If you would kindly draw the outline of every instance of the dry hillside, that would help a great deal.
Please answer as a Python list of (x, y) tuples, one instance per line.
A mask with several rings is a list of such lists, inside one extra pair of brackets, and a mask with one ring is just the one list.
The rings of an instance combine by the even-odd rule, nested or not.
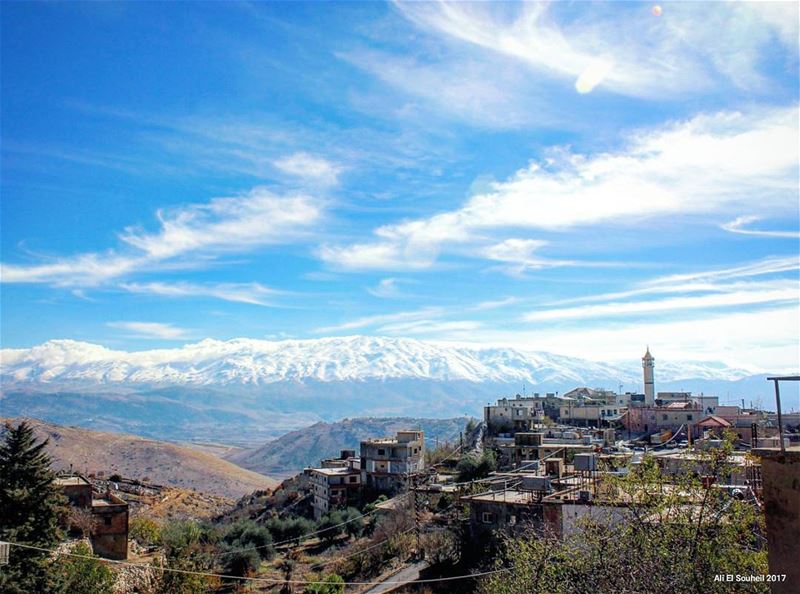
[[(56, 425), (28, 418), (40, 438), (48, 437), (50, 441), (48, 449), (56, 469), (68, 469), (72, 464), (75, 470), (86, 474), (103, 472), (107, 476), (116, 473), (128, 478), (145, 479), (152, 483), (198, 491), (228, 498), (237, 498), (257, 490), (272, 489), (278, 482), (263, 475), (243, 468), (206, 452), (166, 442), (157, 441), (126, 434), (89, 431), (85, 429)], [(20, 419), (9, 419), (15, 423)]]
[(290, 476), (307, 466), (318, 464), (321, 459), (337, 456), (342, 449), (353, 449), (358, 452), (361, 439), (393, 436), (398, 430), (414, 428), (424, 429), (427, 447), (433, 447), (437, 442), (442, 443), (449, 441), (457, 442), (459, 434), (467, 422), (466, 418), (434, 419), (399, 417), (386, 418), (366, 418), (346, 419), (333, 423), (319, 423), (284, 435), (257, 448), (237, 451), (224, 457), (245, 468), (275, 476)]

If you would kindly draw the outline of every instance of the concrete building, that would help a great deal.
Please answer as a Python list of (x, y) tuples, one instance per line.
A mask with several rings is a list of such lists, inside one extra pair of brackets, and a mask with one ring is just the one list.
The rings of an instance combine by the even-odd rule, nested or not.
[(484, 422), (490, 434), (505, 433), (512, 433), (516, 431), (529, 431), (537, 424), (542, 422), (544, 418), (544, 399), (537, 396), (531, 397), (524, 397), (518, 394), (514, 399), (504, 398), (498, 399), (496, 405), (488, 405), (484, 407)]
[(674, 432), (683, 426), (685, 430), (689, 424), (700, 421), (703, 417), (703, 410), (691, 402), (674, 402), (665, 407), (649, 406), (629, 408), (622, 420), (625, 427), (633, 433), (652, 433), (666, 430)]
[(575, 426), (592, 426), (596, 427), (607, 426), (619, 420), (627, 408), (613, 403), (608, 404), (599, 403), (563, 404), (559, 410), (559, 422)]
[(317, 520), (331, 511), (357, 502), (360, 494), (361, 478), (361, 472), (359, 468), (345, 467), (323, 468), (312, 469), (308, 470), (313, 498), (312, 506), (314, 511), (314, 516)]
[(108, 491), (102, 495), (93, 491), (91, 483), (84, 477), (76, 475), (56, 478), (56, 483), (73, 506), (90, 510), (94, 520), (94, 524), (90, 536), (90, 540), (94, 554), (113, 560), (127, 560), (128, 548), (128, 531), (129, 511), (127, 502)]
[(642, 358), (643, 374), (644, 383), (645, 403), (646, 406), (655, 406), (655, 400), (654, 367), (654, 359), (649, 350), (649, 346), (648, 346), (645, 354)]
[(409, 475), (421, 472), (425, 469), (425, 457), (424, 432), (416, 430), (398, 431), (396, 437), (392, 438), (373, 439), (361, 441), (360, 448), (361, 482), (365, 488), (387, 493), (393, 493), (401, 490), (406, 487)]
[(596, 487), (585, 482), (583, 487), (578, 487), (577, 478), (562, 479), (545, 476), (523, 476), (521, 485), (510, 489), (499, 489), (464, 497), (459, 500), (470, 504), (469, 529), (471, 538), (477, 542), (495, 537), (495, 533), (520, 534), (532, 531), (562, 538), (568, 537), (578, 530), (581, 520), (588, 517), (601, 524), (609, 527), (623, 521), (631, 513), (628, 505), (595, 496)]

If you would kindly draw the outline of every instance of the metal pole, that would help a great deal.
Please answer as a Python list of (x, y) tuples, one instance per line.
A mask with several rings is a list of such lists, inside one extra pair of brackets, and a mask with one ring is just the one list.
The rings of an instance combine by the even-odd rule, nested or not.
[(782, 453), (785, 453), (785, 447), (783, 435), (783, 429), (780, 396), (779, 383), (779, 379), (775, 378), (774, 381), (777, 410), (778, 421), (780, 449)]

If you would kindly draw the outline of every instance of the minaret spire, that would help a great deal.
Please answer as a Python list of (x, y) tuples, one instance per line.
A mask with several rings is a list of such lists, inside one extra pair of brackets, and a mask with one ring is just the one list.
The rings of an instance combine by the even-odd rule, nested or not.
[(655, 406), (654, 375), (654, 358), (649, 350), (649, 346), (648, 344), (645, 355), (642, 357), (643, 375), (644, 382), (645, 402), (645, 406)]

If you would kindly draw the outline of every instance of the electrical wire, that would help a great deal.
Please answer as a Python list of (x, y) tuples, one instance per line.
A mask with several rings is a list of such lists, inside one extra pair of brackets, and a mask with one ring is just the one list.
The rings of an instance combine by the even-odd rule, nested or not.
[[(338, 582), (319, 580), (288, 580), (276, 578), (264, 578), (237, 576), (207, 572), (203, 572), (156, 566), (144, 563), (135, 563), (116, 560), (102, 559), (103, 563), (132, 567), (147, 567), (155, 570), (188, 575), (264, 583), (268, 583), (273, 585), (286, 583), (299, 585), (318, 584), (326, 584), (356, 586), (399, 585), (414, 583), (434, 583), (476, 578), (510, 571), (514, 568), (505, 568), (469, 574), (439, 578), (431, 578), (415, 580), (391, 580), (372, 582)], [(89, 559), (99, 561), (96, 556), (64, 552), (46, 548), (12, 542), (7, 542), (10, 546), (76, 558)]]
[[(277, 542), (262, 545), (231, 550), (215, 555), (215, 557), (219, 557), (237, 553), (269, 547), (274, 547), (294, 542), (298, 543), (308, 539), (313, 536), (338, 528), (359, 519), (381, 511), (380, 507), (370, 511), (353, 517), (341, 523), (308, 533), (301, 536)], [(408, 492), (395, 497), (394, 499), (399, 499), (407, 496)]]
[(360, 555), (385, 544), (394, 538), (406, 534), (415, 530), (413, 527), (393, 535), (377, 543), (348, 555), (337, 557), (324, 562), (315, 564), (310, 566), (310, 569), (326, 566), (336, 562)]

